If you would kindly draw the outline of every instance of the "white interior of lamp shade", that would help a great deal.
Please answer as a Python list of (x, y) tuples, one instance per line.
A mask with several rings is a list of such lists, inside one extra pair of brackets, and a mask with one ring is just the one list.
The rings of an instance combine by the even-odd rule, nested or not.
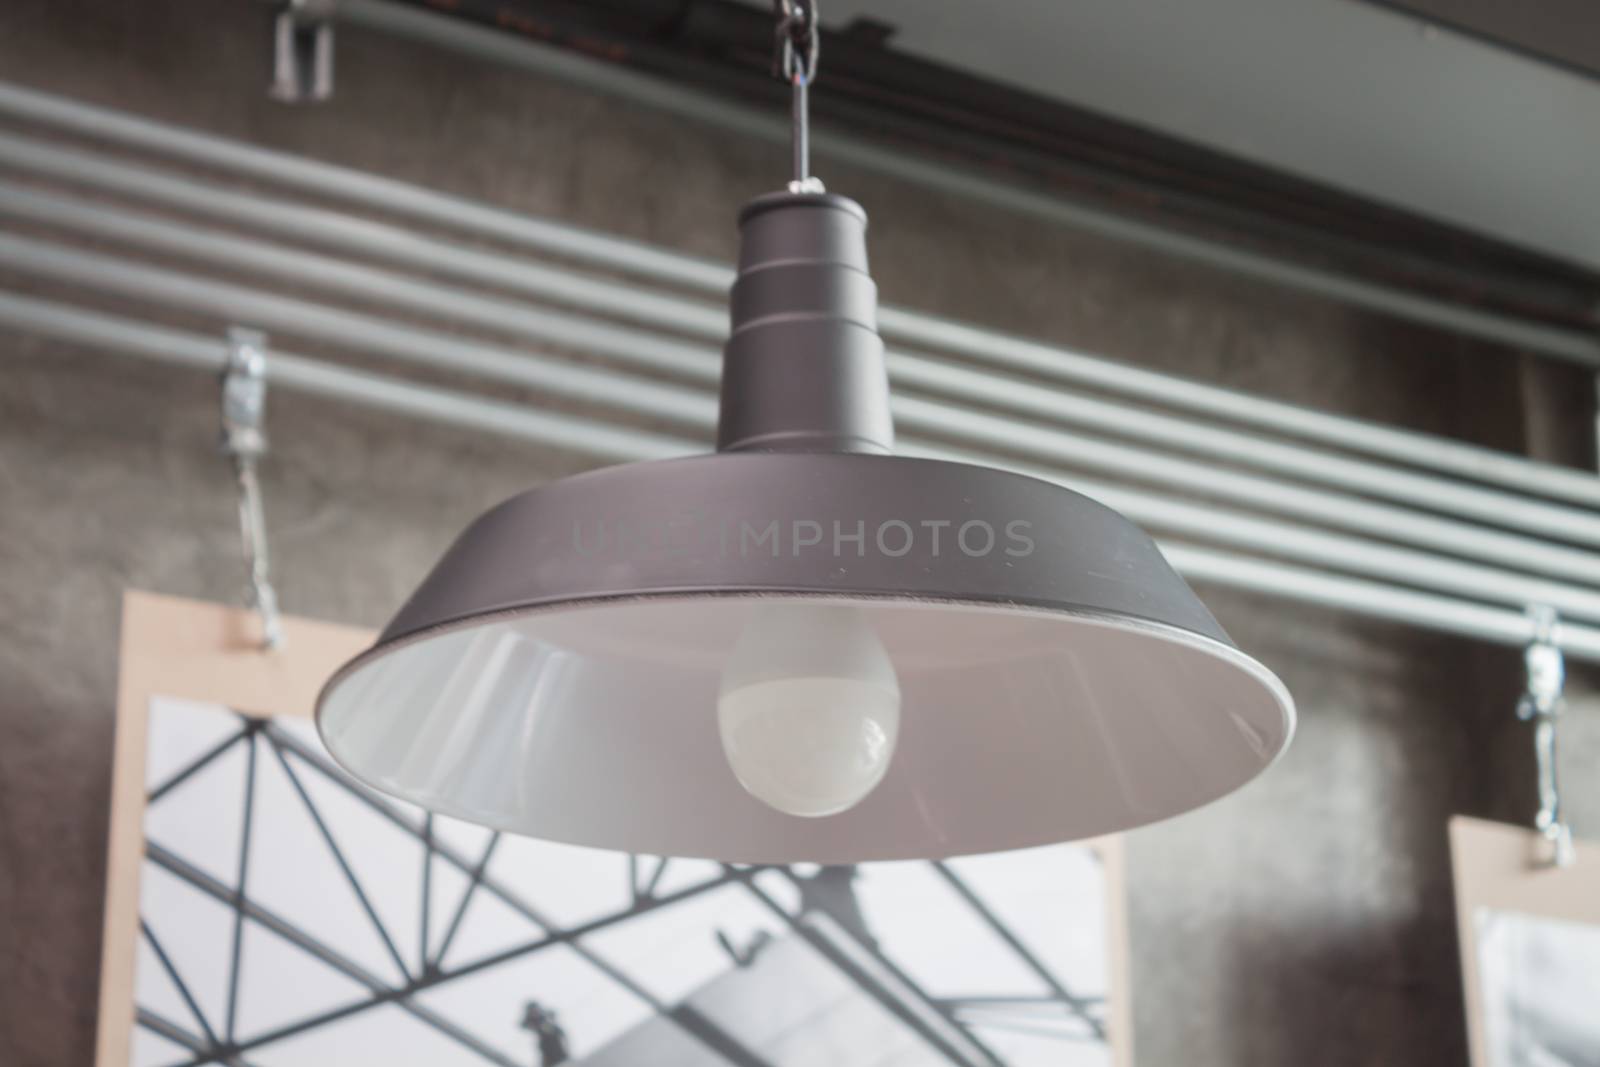
[(325, 693), (318, 724), (332, 754), (365, 782), (443, 813), (540, 838), (651, 854), (710, 857), (735, 862), (813, 861), (827, 863), (958, 855), (1082, 838), (1148, 823), (1204, 804), (1251, 780), (1285, 748), (1293, 725), (1292, 702), (1275, 676), (1233, 648), (1168, 627), (1095, 615), (927, 601), (850, 600), (868, 618), (893, 662), (903, 694), (898, 745), (883, 783), (857, 807), (838, 815), (810, 820), (777, 813), (744, 792), (725, 760), (716, 724), (719, 681), (729, 651), (756, 609), (757, 597), (656, 597), (502, 615), (404, 641), (361, 661)]

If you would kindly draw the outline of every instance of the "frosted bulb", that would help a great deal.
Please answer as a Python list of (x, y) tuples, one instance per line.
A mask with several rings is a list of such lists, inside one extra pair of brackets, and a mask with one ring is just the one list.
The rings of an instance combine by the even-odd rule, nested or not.
[(878, 636), (857, 608), (792, 600), (760, 604), (738, 641), (724, 668), (718, 704), (719, 727), (724, 751), (736, 778), (749, 793), (775, 809), (794, 816), (817, 817), (841, 813), (863, 800), (884, 778), (894, 750), (901, 715), (898, 678)]

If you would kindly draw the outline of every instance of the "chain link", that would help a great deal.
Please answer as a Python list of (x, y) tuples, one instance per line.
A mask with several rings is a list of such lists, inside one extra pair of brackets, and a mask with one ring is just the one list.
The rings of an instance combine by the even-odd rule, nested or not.
[(775, 11), (777, 15), (774, 74), (784, 82), (808, 84), (815, 78), (819, 49), (819, 34), (815, 0), (775, 0)]

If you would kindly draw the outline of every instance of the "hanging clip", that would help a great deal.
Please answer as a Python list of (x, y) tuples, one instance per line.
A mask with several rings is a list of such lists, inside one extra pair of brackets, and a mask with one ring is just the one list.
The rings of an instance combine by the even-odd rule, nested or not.
[(270, 578), (270, 564), (257, 466), (268, 447), (263, 427), (266, 397), (266, 336), (258, 331), (232, 327), (228, 334), (228, 355), (221, 387), (222, 451), (232, 461), (238, 485), (241, 540), (249, 578), (248, 600), (261, 616), (264, 648), (278, 648), (283, 640), (276, 593)]
[(775, 33), (774, 75), (791, 86), (792, 106), (793, 178), (788, 187), (792, 194), (819, 194), (825, 191), (822, 182), (810, 174), (809, 145), (809, 87), (816, 74), (820, 45), (816, 0), (773, 0), (778, 20)]
[(1562, 868), (1573, 863), (1574, 851), (1570, 828), (1562, 821), (1557, 762), (1557, 723), (1564, 706), (1564, 656), (1556, 640), (1558, 618), (1555, 610), (1547, 606), (1531, 607), (1528, 613), (1533, 625), (1533, 638), (1524, 651), (1526, 678), (1525, 690), (1517, 706), (1518, 718), (1533, 723), (1540, 806), (1534, 825), (1552, 845), (1554, 865)]
[(274, 23), (274, 51), (273, 78), (269, 91), (270, 97), (281, 102), (296, 104), (321, 102), (331, 98), (333, 83), (333, 19), (335, 0), (285, 0)]

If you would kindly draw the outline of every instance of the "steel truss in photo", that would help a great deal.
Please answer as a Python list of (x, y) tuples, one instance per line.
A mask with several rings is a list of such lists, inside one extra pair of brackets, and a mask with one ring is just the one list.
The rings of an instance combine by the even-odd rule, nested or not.
[[(986, 867), (1000, 857), (848, 867), (748, 866), (567, 848), (463, 824), (380, 795), (346, 775), (321, 748), (307, 717), (311, 687), (285, 675), (312, 677), (362, 635), (285, 617), (285, 647), (263, 653), (252, 612), (134, 594), (127, 607), (107, 943), (108, 1027), (125, 1006), (133, 1028), (109, 1060), (104, 1032), (101, 1063), (270, 1066), (351, 1049), (396, 1063), (383, 1041), (407, 1043), (429, 1062), (615, 1065), (775, 1065), (814, 1045), (822, 1063), (869, 1063), (943, 1063), (978, 1067), (1065, 1062), (1127, 1065), (1120, 950), (1120, 856), (1113, 841), (1011, 854), (1014, 864), (1045, 853), (1070, 854), (1101, 892), (1075, 898), (1050, 867)], [(1060, 941), (1079, 926), (1095, 928), (1093, 936), (1063, 970)], [(235, 705), (262, 708), (265, 691), (280, 693), (288, 714), (233, 711)], [(1011, 886), (1025, 884), (1045, 905), (1020, 912)], [(938, 922), (913, 913), (939, 897)], [(135, 850), (119, 847), (117, 833), (133, 829)], [(151, 666), (164, 656), (176, 674)], [(376, 838), (399, 843), (379, 854)]]

